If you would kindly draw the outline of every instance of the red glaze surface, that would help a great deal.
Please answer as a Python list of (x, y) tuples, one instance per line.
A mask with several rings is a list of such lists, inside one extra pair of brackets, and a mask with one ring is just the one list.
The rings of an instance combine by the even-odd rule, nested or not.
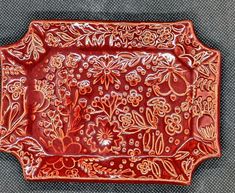
[(192, 172), (201, 161), (208, 158), (220, 156), (219, 135), (219, 94), (220, 72), (220, 52), (205, 46), (197, 40), (190, 21), (166, 23), (98, 22), (86, 21), (35, 21), (30, 24), (29, 31), (18, 43), (0, 48), (2, 77), (1, 82), (0, 137), (0, 150), (14, 154), (19, 160), (23, 169), (24, 177), (29, 180), (83, 180), (113, 182), (130, 182), (137, 183), (142, 182), (190, 184)]

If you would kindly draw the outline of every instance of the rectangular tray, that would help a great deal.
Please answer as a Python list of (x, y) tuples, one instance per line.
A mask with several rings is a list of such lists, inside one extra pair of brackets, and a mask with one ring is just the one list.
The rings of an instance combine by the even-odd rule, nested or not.
[(191, 21), (184, 21), (168, 23), (152, 22), (113, 22), (79, 21), (33, 21), (24, 37), (17, 43), (0, 48), (1, 68), (0, 151), (13, 153), (21, 163), (25, 180), (76, 180), (80, 181), (87, 180), (92, 181), (145, 183), (165, 183), (190, 184), (193, 171), (199, 163), (206, 159), (220, 156), (219, 135), (219, 94), (220, 72), (220, 52), (205, 46), (196, 38)]

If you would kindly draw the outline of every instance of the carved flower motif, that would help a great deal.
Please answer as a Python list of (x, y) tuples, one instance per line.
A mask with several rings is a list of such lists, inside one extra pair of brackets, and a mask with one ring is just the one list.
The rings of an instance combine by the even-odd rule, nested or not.
[(93, 82), (95, 84), (98, 82), (105, 85), (105, 89), (108, 90), (110, 84), (112, 84), (116, 83), (120, 84), (120, 80), (117, 78), (119, 77), (121, 72), (125, 72), (125, 66), (121, 63), (119, 61), (115, 56), (109, 55), (103, 55), (105, 56), (95, 57), (94, 57), (90, 59), (90, 63), (93, 64), (93, 68), (89, 68), (91, 69), (89, 70), (93, 75), (95, 78)]
[(79, 177), (79, 170), (75, 168), (71, 169), (69, 169), (65, 172), (66, 176), (74, 178), (72, 177)]
[(154, 45), (156, 41), (157, 37), (156, 33), (153, 32), (149, 30), (146, 30), (142, 33), (141, 38), (142, 36), (142, 41), (144, 45)]
[(158, 116), (163, 117), (167, 114), (166, 113), (170, 112), (171, 109), (169, 104), (167, 103), (165, 98), (161, 97), (155, 97), (151, 99), (147, 102), (147, 104), (148, 106), (153, 107), (153, 113), (157, 115)]
[(35, 89), (36, 91), (40, 91), (44, 96), (46, 99), (50, 99), (53, 98), (54, 94), (54, 84), (49, 83), (47, 80), (35, 80)]
[(39, 122), (39, 124), (44, 130), (44, 134), (53, 138), (63, 138), (64, 136), (63, 125), (63, 121), (62, 123), (61, 116), (55, 111), (51, 110), (47, 110), (49, 111), (45, 114), (45, 118), (47, 118), (41, 122)]
[(145, 175), (146, 174), (150, 171), (151, 171), (151, 165), (149, 161), (147, 160), (143, 160), (141, 164), (140, 162), (137, 166), (137, 169), (140, 170), (141, 174)]
[(205, 140), (213, 140), (211, 141), (215, 140), (216, 135), (215, 133), (215, 129), (213, 124), (206, 126), (198, 129), (198, 131), (201, 137)]
[(172, 30), (170, 27), (165, 27), (157, 31), (158, 35), (159, 33), (159, 39), (161, 42), (165, 42), (172, 41), (174, 37), (174, 33), (173, 35)]
[(123, 114), (120, 114), (119, 116), (119, 120), (122, 124), (122, 127), (127, 128), (133, 125), (133, 121), (131, 113), (127, 113)]
[(72, 142), (74, 141), (70, 138), (72, 137), (65, 136), (67, 137), (59, 138), (55, 138), (52, 142), (52, 147), (55, 153), (60, 154), (76, 154), (80, 153), (82, 148), (80, 143), (76, 142)]
[(65, 169), (71, 170), (72, 169), (75, 167), (76, 160), (74, 158), (68, 157), (57, 157), (59, 158), (49, 159), (47, 160), (47, 164), (49, 165), (53, 165), (54, 169), (58, 170)]
[(70, 53), (66, 58), (66, 61), (65, 62), (67, 66), (73, 68), (77, 68), (78, 67), (78, 63), (81, 59), (81, 56), (78, 54), (74, 53)]
[(48, 33), (46, 36), (45, 42), (46, 41), (48, 45), (48, 46), (57, 47), (59, 45), (60, 39), (59, 38), (54, 36), (52, 33)]
[(18, 100), (23, 93), (24, 92), (24, 88), (21, 82), (17, 81), (18, 82), (14, 82), (14, 83), (9, 85), (8, 88), (8, 90), (11, 94), (12, 92), (12, 99), (14, 100)]
[(107, 117), (97, 117), (96, 122), (97, 123), (90, 123), (88, 126), (87, 134), (89, 137), (89, 138), (88, 142), (90, 146), (91, 144), (91, 148), (90, 148), (92, 152), (99, 152), (106, 153), (110, 152), (115, 151), (115, 148), (119, 148), (119, 144), (122, 140), (121, 133), (120, 134), (121, 131), (119, 127), (118, 126), (118, 122), (110, 122)]
[(174, 113), (170, 115), (166, 115), (165, 118), (166, 127), (165, 128), (166, 132), (170, 135), (173, 135), (181, 133), (183, 129), (181, 123), (181, 117), (177, 114)]
[(184, 161), (181, 163), (182, 167), (184, 171), (187, 175), (191, 175), (190, 174), (193, 169), (194, 165), (194, 161), (195, 161), (193, 157), (190, 157), (188, 158)]
[[(212, 117), (208, 114), (203, 114), (203, 116), (197, 118), (197, 129), (198, 133), (202, 139), (208, 141), (212, 141), (216, 139), (215, 127), (215, 123)], [(213, 109), (214, 108), (213, 105), (209, 105), (205, 102), (207, 101), (205, 99), (203, 102), (203, 108), (201, 108), (202, 113), (204, 110), (210, 112), (211, 108)]]
[(132, 86), (136, 86), (141, 80), (141, 76), (138, 74), (136, 70), (134, 70), (132, 71), (127, 74), (126, 75), (125, 77), (127, 82)]
[(104, 127), (100, 129), (99, 129), (97, 133), (97, 138), (99, 142), (99, 143), (101, 146), (105, 146), (111, 144), (111, 143), (113, 140), (113, 136), (112, 132), (109, 128), (105, 127)]
[(187, 71), (184, 66), (180, 64), (175, 62), (175, 57), (168, 53), (164, 53), (166, 54), (159, 54), (159, 60), (161, 57), (161, 61), (156, 60), (157, 64), (157, 65), (153, 67), (155, 68), (155, 72), (151, 74), (148, 75), (145, 80), (145, 84), (148, 86), (152, 86), (153, 90), (154, 91), (156, 95), (162, 95), (166, 96), (171, 94), (175, 94), (177, 96), (184, 96), (187, 92), (189, 88), (188, 89), (189, 81), (192, 81), (188, 78), (190, 77), (186, 77), (185, 74)]
[(128, 155), (131, 157), (129, 158), (131, 162), (136, 162), (141, 160), (141, 157), (139, 156), (141, 153), (140, 149), (139, 148), (135, 148), (133, 149), (129, 149), (128, 151)]
[(137, 93), (137, 91), (133, 89), (134, 90), (130, 90), (130, 93), (127, 97), (127, 101), (133, 105), (135, 107), (137, 107), (142, 100), (143, 100), (143, 96), (141, 94)]
[(84, 95), (91, 92), (92, 90), (91, 86), (90, 85), (90, 81), (88, 80), (84, 80), (80, 82), (79, 81), (77, 85), (79, 89), (79, 93), (82, 95)]
[(61, 54), (57, 54), (59, 55), (52, 56), (50, 62), (51, 67), (53, 67), (59, 69), (63, 66), (63, 61), (65, 60), (65, 56)]

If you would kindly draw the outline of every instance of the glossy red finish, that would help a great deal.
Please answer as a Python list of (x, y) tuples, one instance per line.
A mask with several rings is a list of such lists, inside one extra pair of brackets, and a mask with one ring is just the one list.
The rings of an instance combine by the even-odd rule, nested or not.
[(16, 155), (22, 165), (24, 177), (29, 180), (83, 180), (113, 182), (128, 182), (139, 183), (143, 182), (189, 184), (194, 168), (202, 161), (208, 158), (220, 156), (219, 135), (219, 94), (220, 72), (220, 53), (203, 45), (196, 37), (190, 21), (165, 23), (71, 21), (33, 21), (26, 35), (18, 42), (0, 49), (2, 75), (1, 86), (0, 133), (0, 150)]

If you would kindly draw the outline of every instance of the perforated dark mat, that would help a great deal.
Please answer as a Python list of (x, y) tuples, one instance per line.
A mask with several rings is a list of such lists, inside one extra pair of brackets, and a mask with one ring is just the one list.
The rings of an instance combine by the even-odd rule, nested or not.
[(222, 158), (209, 160), (200, 165), (193, 176), (193, 182), (191, 186), (187, 187), (172, 185), (144, 184), (113, 184), (83, 183), (43, 182), (24, 182), (20, 165), (14, 157), (5, 153), (0, 153), (0, 192), (4, 193), (13, 192), (94, 192), (113, 192), (117, 193), (128, 192), (195, 192), (212, 193), (227, 192), (225, 193), (235, 192), (235, 88), (235, 1), (231, 0), (225, 1), (202, 0), (198, 1), (183, 0), (173, 1), (166, 0), (162, 1), (146, 0), (113, 1), (103, 0), (98, 1), (92, 0), (85, 1), (65, 0), (53, 0), (49, 1), (43, 0), (19, 0), (15, 1), (11, 0), (0, 0), (0, 45), (12, 43), (20, 39), (27, 30), (29, 22), (36, 19), (55, 19), (100, 20), (150, 21), (172, 21), (189, 19), (193, 21), (195, 26), (197, 36), (206, 44), (211, 47), (218, 49), (222, 52), (222, 76), (221, 99), (221, 136)]

